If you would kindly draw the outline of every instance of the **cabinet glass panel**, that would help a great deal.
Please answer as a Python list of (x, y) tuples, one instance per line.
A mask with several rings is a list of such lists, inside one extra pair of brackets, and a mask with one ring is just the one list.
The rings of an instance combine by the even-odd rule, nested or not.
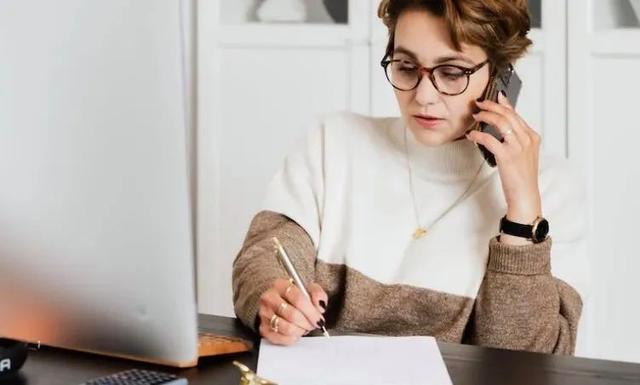
[(640, 28), (640, 0), (592, 0), (593, 24), (597, 30), (624, 28)]
[(348, 24), (348, 18), (349, 0), (221, 0), (221, 7), (220, 18), (222, 24), (261, 23), (271, 23), (276, 24), (289, 23), (330, 24)]
[(542, 0), (531, 0), (528, 2), (529, 6), (529, 10), (531, 18), (531, 28), (542, 28)]

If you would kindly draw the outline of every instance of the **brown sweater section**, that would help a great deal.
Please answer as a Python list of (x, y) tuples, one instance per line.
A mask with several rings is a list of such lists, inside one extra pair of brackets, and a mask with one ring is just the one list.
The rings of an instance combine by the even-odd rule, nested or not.
[(233, 274), (234, 306), (237, 316), (247, 325), (255, 329), (259, 298), (277, 278), (286, 278), (286, 273), (279, 265), (272, 249), (271, 236), (279, 237), (305, 282), (317, 282), (330, 295), (326, 317), (328, 328), (335, 330), (390, 335), (431, 335), (442, 341), (466, 343), (499, 348), (561, 354), (573, 354), (582, 304), (579, 294), (569, 285), (553, 277), (550, 268), (551, 237), (539, 244), (520, 246), (501, 244), (495, 237), (489, 241), (489, 260), (484, 280), (476, 299), (405, 285), (391, 285), (380, 283), (345, 265), (328, 264), (316, 259), (316, 251), (311, 239), (302, 227), (285, 216), (272, 212), (264, 211), (257, 214), (253, 220), (243, 246), (234, 263)]
[(326, 319), (330, 328), (341, 332), (354, 331), (365, 333), (385, 335), (430, 335), (437, 336), (439, 340), (459, 343), (473, 307), (472, 299), (405, 285), (387, 285), (376, 281), (351, 268), (341, 265), (329, 264), (319, 261), (316, 266), (316, 282), (326, 290), (329, 297), (329, 304)]

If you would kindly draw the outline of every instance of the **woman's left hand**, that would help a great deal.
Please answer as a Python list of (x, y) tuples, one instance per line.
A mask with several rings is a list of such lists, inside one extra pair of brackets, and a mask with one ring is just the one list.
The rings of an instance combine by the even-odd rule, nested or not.
[(541, 138), (518, 114), (504, 95), (499, 94), (498, 103), (488, 100), (476, 102), (481, 111), (473, 116), (476, 121), (481, 121), (492, 125), (503, 135), (504, 139), (502, 143), (490, 134), (477, 131), (473, 131), (466, 135), (468, 139), (484, 146), (495, 155), (497, 165), (507, 206), (507, 218), (512, 221), (522, 223), (532, 223), (536, 217), (542, 215), (540, 194), (538, 185), (539, 153)]

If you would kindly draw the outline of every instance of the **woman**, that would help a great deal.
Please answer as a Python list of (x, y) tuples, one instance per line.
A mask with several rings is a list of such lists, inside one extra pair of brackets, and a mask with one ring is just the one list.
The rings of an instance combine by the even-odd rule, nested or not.
[[(567, 165), (561, 159), (539, 158), (540, 137), (500, 94), (498, 102), (478, 101), (489, 83), (492, 73), (519, 59), (531, 42), (526, 36), (530, 25), (525, 0), (382, 0), (378, 11), (389, 31), (389, 42), (383, 66), (396, 95), (402, 117), (378, 119), (345, 113), (325, 118), (299, 149), (288, 156), (281, 171), (272, 179), (262, 211), (254, 217), (242, 248), (233, 265), (234, 306), (238, 317), (272, 343), (287, 345), (317, 328), (391, 335), (433, 335), (439, 340), (513, 349), (573, 355), (582, 304), (580, 293), (586, 276), (585, 221), (581, 195)], [(307, 284), (312, 300), (308, 302), (289, 281), (273, 254), (271, 238), (278, 236)], [(485, 122), (497, 128), (503, 140), (475, 130), (465, 134), (474, 122)], [(480, 144), (494, 155), (498, 166), (490, 168), (477, 148)], [(513, 223), (523, 225), (530, 236), (512, 231)], [(552, 227), (547, 237), (543, 215)], [(500, 226), (503, 216), (511, 225)], [(539, 233), (530, 234), (534, 223)]]

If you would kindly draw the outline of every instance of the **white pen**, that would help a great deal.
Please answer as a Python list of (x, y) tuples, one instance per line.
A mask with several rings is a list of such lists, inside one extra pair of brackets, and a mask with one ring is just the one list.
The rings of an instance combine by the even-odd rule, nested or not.
[[(282, 245), (276, 237), (273, 237), (272, 240), (274, 244), (274, 248), (279, 259), (296, 286), (311, 303), (311, 298), (308, 292), (305, 287), (304, 283), (297, 272), (288, 255), (286, 251)], [(323, 334), (327, 337), (329, 337), (329, 334), (324, 326), (321, 327)]]

